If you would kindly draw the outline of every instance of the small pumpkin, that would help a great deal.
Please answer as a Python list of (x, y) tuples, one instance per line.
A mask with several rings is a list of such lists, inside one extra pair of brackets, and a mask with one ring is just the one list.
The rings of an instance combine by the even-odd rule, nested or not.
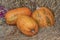
[(28, 16), (24, 15), (20, 15), (17, 20), (17, 26), (20, 31), (24, 34), (28, 36), (32, 36), (36, 34), (38, 31), (38, 25), (35, 21), (35, 20)]
[(53, 13), (51, 12), (52, 11), (45, 7), (41, 7), (37, 9), (32, 13), (32, 16), (38, 23), (40, 27), (45, 27), (54, 25), (55, 22)]
[(26, 15), (30, 16), (31, 14), (31, 10), (28, 8), (26, 7), (23, 7), (19, 8), (13, 9), (9, 11), (5, 14), (6, 23), (9, 24), (16, 24), (17, 15)]

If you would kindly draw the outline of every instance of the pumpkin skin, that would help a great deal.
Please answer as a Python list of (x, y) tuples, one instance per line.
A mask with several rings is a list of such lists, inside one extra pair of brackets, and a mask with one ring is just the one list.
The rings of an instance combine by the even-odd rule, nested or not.
[(40, 7), (40, 8), (35, 10), (32, 14), (32, 16), (38, 23), (40, 27), (42, 27), (53, 26), (55, 22), (53, 13), (47, 8), (45, 7)]
[(17, 20), (17, 26), (20, 31), (24, 34), (28, 36), (32, 36), (36, 34), (37, 32), (38, 34), (38, 25), (35, 21), (35, 20), (28, 16), (24, 15), (20, 16), (19, 16)]
[(18, 8), (8, 11), (5, 15), (6, 23), (9, 24), (16, 24), (16, 20), (18, 15), (26, 15), (30, 16), (31, 14), (31, 10), (29, 8), (25, 7), (20, 7), (22, 8)]

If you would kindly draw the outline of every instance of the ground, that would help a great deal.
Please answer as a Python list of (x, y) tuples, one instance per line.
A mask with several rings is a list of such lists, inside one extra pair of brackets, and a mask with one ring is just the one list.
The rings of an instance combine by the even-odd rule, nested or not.
[(55, 16), (55, 19), (56, 21), (54, 26), (45, 28), (40, 28), (38, 34), (33, 36), (34, 37), (28, 37), (24, 35), (18, 30), (16, 26), (7, 25), (6, 23), (1, 25), (0, 26), (0, 40), (60, 40), (60, 0), (0, 0), (0, 5), (4, 6), (9, 10), (19, 7), (25, 6), (30, 8), (32, 11), (32, 12), (38, 7), (42, 7), (42, 6), (50, 8), (53, 12)]

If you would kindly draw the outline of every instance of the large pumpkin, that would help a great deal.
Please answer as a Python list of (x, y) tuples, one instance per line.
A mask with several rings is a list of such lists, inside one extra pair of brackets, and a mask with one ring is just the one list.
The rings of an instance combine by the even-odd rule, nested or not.
[(54, 21), (55, 23), (54, 19), (54, 15), (53, 14), (48, 8), (44, 7), (41, 7), (37, 9), (32, 13), (32, 16), (38, 23), (40, 27), (45, 27), (54, 25)]
[(38, 31), (38, 25), (35, 21), (35, 20), (28, 16), (22, 15), (23, 16), (19, 16), (17, 20), (17, 26), (20, 31), (24, 34), (28, 36), (32, 36), (36, 34)]
[(16, 23), (17, 15), (23, 15), (21, 14), (30, 16), (31, 14), (31, 10), (29, 8), (25, 7), (22, 7), (20, 8), (13, 9), (9, 11), (5, 14), (5, 17), (7, 24), (15, 24)]

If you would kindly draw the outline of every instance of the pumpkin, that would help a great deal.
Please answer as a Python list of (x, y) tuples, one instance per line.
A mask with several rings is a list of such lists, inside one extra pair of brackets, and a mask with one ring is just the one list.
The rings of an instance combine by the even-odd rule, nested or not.
[(53, 26), (55, 22), (53, 13), (51, 12), (52, 11), (45, 7), (41, 7), (37, 9), (32, 13), (32, 16), (38, 23), (40, 27), (42, 27)]
[(9, 11), (5, 14), (6, 23), (9, 24), (16, 24), (17, 15), (26, 15), (30, 16), (31, 14), (31, 10), (28, 8), (26, 7), (23, 7), (19, 8), (13, 9)]
[(17, 20), (17, 26), (20, 31), (24, 34), (28, 36), (32, 36), (36, 34), (38, 31), (38, 25), (35, 21), (35, 20), (28, 16), (24, 15), (20, 15)]

